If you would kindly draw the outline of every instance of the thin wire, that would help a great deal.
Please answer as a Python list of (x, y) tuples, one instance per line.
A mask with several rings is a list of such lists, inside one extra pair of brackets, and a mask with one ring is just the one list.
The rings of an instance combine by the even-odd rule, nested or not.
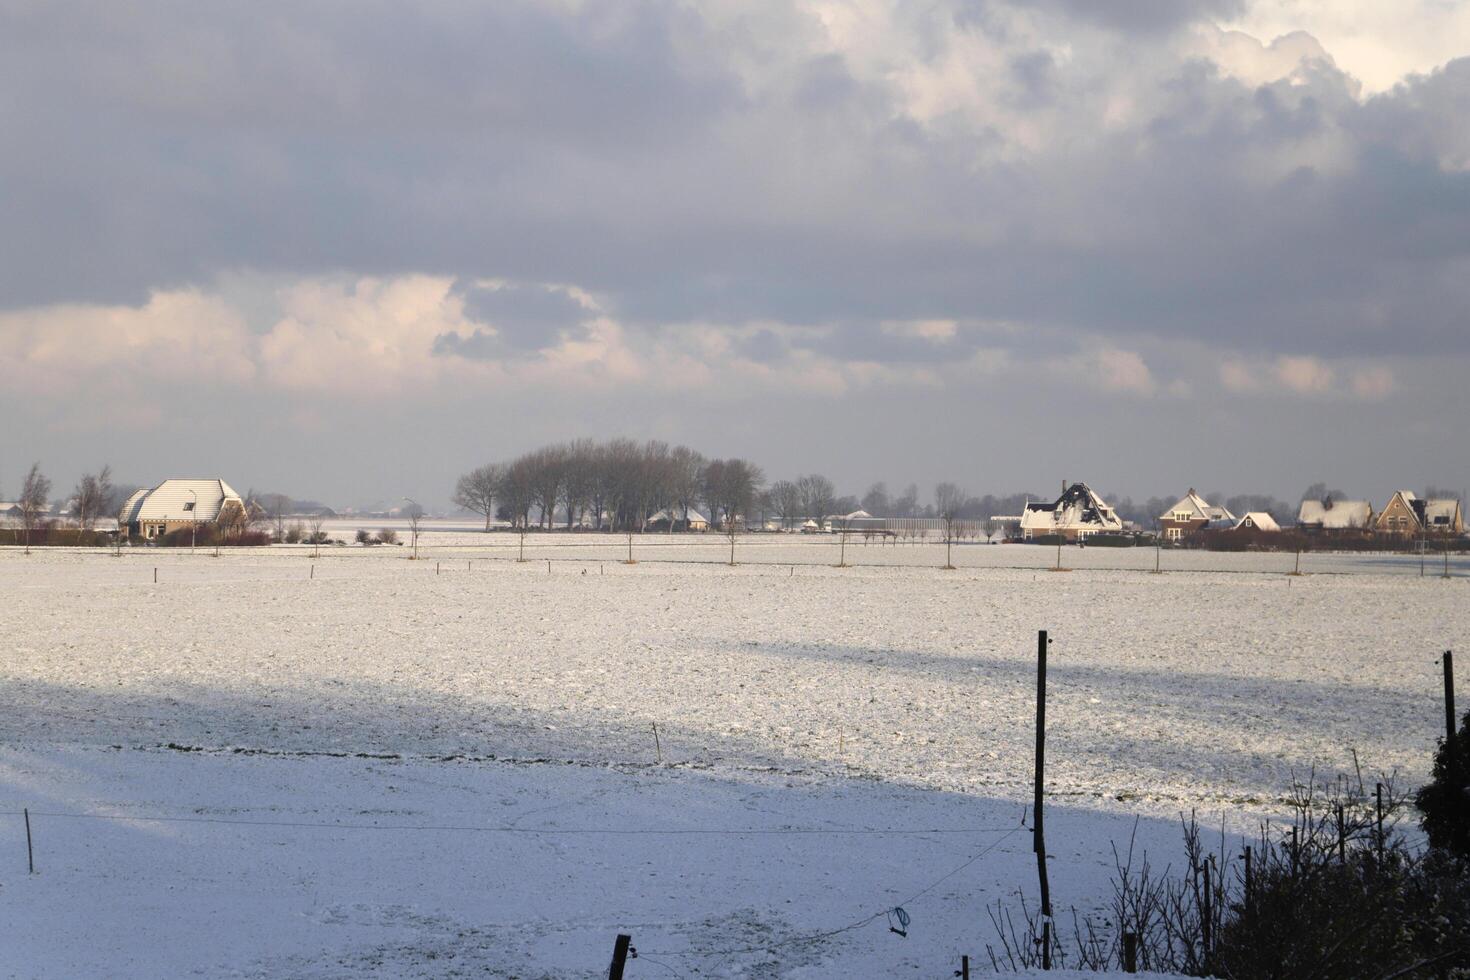
[(896, 908), (910, 904), (962, 871), (974, 864), (1016, 833), (1027, 828), (1022, 824), (1013, 827), (998, 839), (954, 869), (910, 897), (843, 926), (813, 934), (770, 943), (715, 950), (702, 950), (691, 948), (674, 951), (656, 951), (663, 956), (692, 956), (709, 957), (768, 951), (788, 946), (808, 944), (861, 928), (890, 913)]
[(677, 977), (683, 978), (686, 975), (671, 965), (645, 955), (640, 952), (635, 959), (644, 960), (659, 966), (668, 971)]
[[(208, 824), (303, 829), (432, 832), (464, 832), (520, 834), (531, 836), (567, 836), (590, 835), (619, 836), (780, 836), (784, 835), (885, 836), (910, 836), (1003, 833), (1008, 828), (978, 828), (911, 830), (900, 829), (786, 828), (709, 829), (701, 828), (523, 828), (514, 826), (395, 824), (365, 824), (300, 821), (248, 820), (219, 817), (199, 817), (87, 813), (29, 810), (31, 817), (103, 820), (123, 822), (146, 822)], [(0, 816), (23, 816), (23, 810), (0, 810)]]

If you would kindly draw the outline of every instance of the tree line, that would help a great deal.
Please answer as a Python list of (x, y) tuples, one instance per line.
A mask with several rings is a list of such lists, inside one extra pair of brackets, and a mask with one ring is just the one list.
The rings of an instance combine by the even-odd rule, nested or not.
[(709, 459), (687, 446), (673, 446), (658, 440), (615, 439), (603, 442), (583, 439), (542, 447), (505, 462), (484, 464), (458, 478), (452, 500), (456, 506), (485, 517), (487, 531), (495, 518), (519, 527), (586, 527), (602, 530), (641, 529), (652, 515), (662, 510), (686, 524), (697, 507), (708, 506), (711, 519), (723, 527), (751, 512), (764, 489), (765, 475), (758, 465), (740, 458)]

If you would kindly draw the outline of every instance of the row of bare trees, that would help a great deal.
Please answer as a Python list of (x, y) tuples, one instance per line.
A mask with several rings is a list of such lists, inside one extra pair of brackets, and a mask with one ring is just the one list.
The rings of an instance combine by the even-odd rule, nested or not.
[(484, 517), (488, 531), (494, 518), (525, 528), (535, 523), (548, 530), (558, 525), (603, 530), (639, 530), (660, 509), (672, 518), (668, 524), (689, 523), (691, 513), (702, 504), (709, 506), (711, 520), (723, 527), (747, 519), (762, 497), (764, 475), (757, 465), (739, 458), (709, 460), (693, 449), (653, 440), (640, 443), (626, 438), (603, 442), (582, 439), (532, 450), (509, 462), (485, 464), (459, 477), (453, 497), (454, 504)]

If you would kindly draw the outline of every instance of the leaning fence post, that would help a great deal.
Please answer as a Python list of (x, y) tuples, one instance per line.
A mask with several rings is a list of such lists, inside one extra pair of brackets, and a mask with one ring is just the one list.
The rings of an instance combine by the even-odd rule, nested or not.
[(626, 934), (617, 934), (612, 959), (608, 973), (608, 980), (623, 980), (626, 960), (629, 954), (631, 937)]
[(28, 873), (35, 874), (34, 863), (31, 824), (29, 817), (28, 808), (23, 808), (24, 820), (25, 824), (28, 856)]
[(1051, 970), (1051, 925), (1052, 909), (1047, 872), (1044, 833), (1043, 800), (1045, 753), (1045, 713), (1047, 653), (1049, 642), (1047, 630), (1040, 630), (1038, 634), (1037, 694), (1036, 711), (1034, 800), (1033, 805), (1033, 849), (1036, 855), (1041, 903), (1042, 927), (1042, 970)]
[(1251, 913), (1253, 885), (1252, 850), (1251, 845), (1245, 845), (1244, 850), (1244, 864), (1243, 903), (1245, 914), (1248, 918)]
[(1336, 815), (1338, 838), (1339, 864), (1345, 866), (1346, 861), (1345, 852), (1346, 831), (1345, 828), (1344, 807), (1340, 802), (1336, 808)]
[(1375, 788), (1375, 805), (1376, 845), (1378, 864), (1381, 869), (1384, 858), (1383, 804), (1383, 785), (1380, 781)]
[(1456, 726), (1452, 651), (1446, 649), (1442, 659), (1443, 673), (1447, 755), (1452, 763), (1456, 750)]

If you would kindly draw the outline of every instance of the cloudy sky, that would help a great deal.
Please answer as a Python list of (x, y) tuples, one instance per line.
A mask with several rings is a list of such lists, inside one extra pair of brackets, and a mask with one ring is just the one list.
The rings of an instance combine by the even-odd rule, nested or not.
[(1202, 487), (1294, 494), (1316, 479), (1379, 498), (1397, 487), (1470, 484), (1470, 395), (1470, 47), (1470, 4), (1453, 0), (819, 0), (388, 2), (117, 3), (112, 0), (0, 0), (0, 495), (39, 457), (60, 485), (105, 460), (131, 481), (200, 474), (350, 505), (409, 496), (444, 502), (459, 471), (552, 440), (584, 435), (656, 437), (759, 460), (774, 478), (818, 469), (854, 493), (873, 480), (957, 480), (974, 492), (1050, 488), (1065, 476), (1136, 497)]

